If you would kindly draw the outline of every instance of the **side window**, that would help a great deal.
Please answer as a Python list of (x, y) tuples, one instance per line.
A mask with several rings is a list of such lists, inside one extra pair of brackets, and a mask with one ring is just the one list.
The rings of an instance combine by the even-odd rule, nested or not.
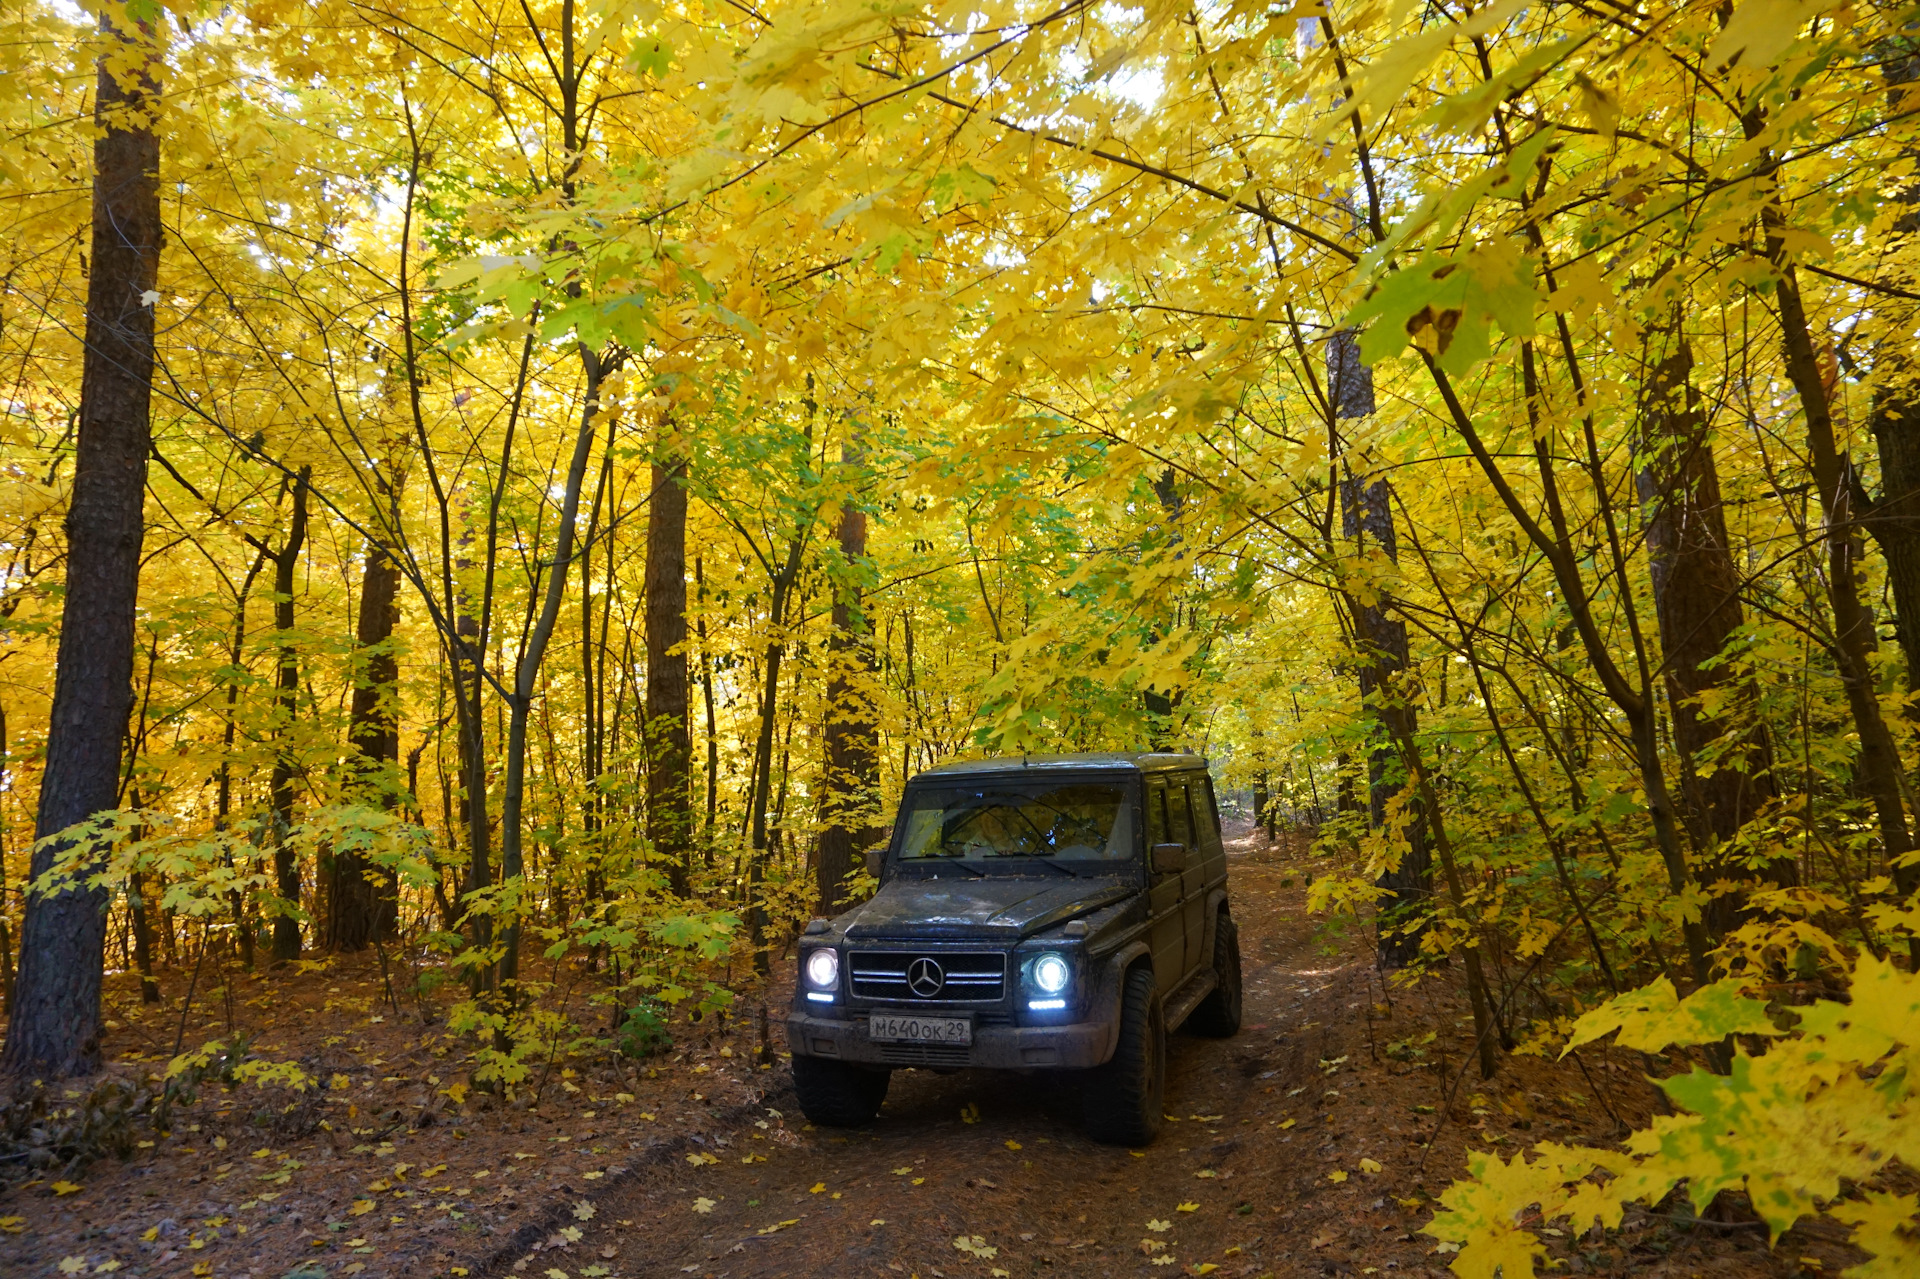
[(1194, 778), (1191, 788), (1196, 826), (1200, 828), (1202, 845), (1208, 856), (1220, 856), (1224, 853), (1217, 806), (1210, 778), (1201, 776)]
[(1165, 810), (1165, 788), (1159, 784), (1148, 788), (1145, 794), (1146, 820), (1146, 846), (1150, 849), (1155, 845), (1167, 842), (1167, 826)]
[(1186, 786), (1174, 782), (1166, 788), (1169, 804), (1169, 817), (1168, 828), (1170, 841), (1184, 844), (1190, 848), (1198, 848), (1192, 832)]

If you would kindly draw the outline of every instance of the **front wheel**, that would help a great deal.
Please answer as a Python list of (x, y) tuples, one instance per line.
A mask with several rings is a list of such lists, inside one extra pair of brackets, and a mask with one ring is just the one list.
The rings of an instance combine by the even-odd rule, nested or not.
[(792, 1059), (795, 1088), (801, 1109), (809, 1121), (825, 1127), (856, 1127), (872, 1121), (877, 1115), (888, 1090), (891, 1072), (883, 1068), (871, 1068), (833, 1060), (796, 1055)]
[(1242, 988), (1241, 965), (1236, 924), (1223, 912), (1217, 923), (1213, 962), (1217, 983), (1214, 989), (1191, 1013), (1186, 1024), (1195, 1034), (1220, 1038), (1230, 1037), (1240, 1030), (1242, 1015)]
[(1101, 1143), (1141, 1147), (1151, 1143), (1162, 1125), (1166, 1054), (1166, 1028), (1163, 1008), (1151, 970), (1141, 966), (1126, 973), (1122, 992), (1118, 1043), (1112, 1058), (1105, 1064), (1088, 1071), (1082, 1098), (1084, 1124), (1090, 1136)]

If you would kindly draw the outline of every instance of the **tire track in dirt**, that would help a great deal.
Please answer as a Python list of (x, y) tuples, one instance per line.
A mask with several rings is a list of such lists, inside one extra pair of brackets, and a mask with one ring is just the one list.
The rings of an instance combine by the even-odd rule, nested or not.
[(1232, 907), (1241, 928), (1246, 979), (1244, 1029), (1224, 1042), (1179, 1034), (1170, 1041), (1167, 1126), (1156, 1145), (1141, 1153), (1093, 1144), (1076, 1127), (1077, 1097), (1060, 1081), (990, 1072), (897, 1071), (879, 1122), (867, 1129), (845, 1132), (808, 1128), (787, 1087), (775, 1086), (757, 1120), (709, 1136), (705, 1149), (645, 1163), (594, 1199), (592, 1218), (573, 1220), (519, 1257), (491, 1259), (488, 1273), (578, 1277), (598, 1266), (623, 1279), (769, 1279), (790, 1275), (930, 1277), (1219, 1273), (1224, 1276), (1348, 1272), (1325, 1251), (1338, 1239), (1349, 1256), (1358, 1215), (1388, 1216), (1384, 1227), (1365, 1222), (1363, 1264), (1401, 1273), (1420, 1273), (1432, 1241), (1407, 1236), (1411, 1219), (1357, 1174), (1338, 1184), (1327, 1173), (1355, 1169), (1364, 1149), (1407, 1163), (1397, 1144), (1419, 1135), (1381, 1124), (1354, 1137), (1334, 1121), (1344, 1082), (1338, 1059), (1367, 1051), (1367, 1007), (1380, 991), (1361, 941), (1351, 938), (1330, 956), (1314, 937), (1296, 864), (1241, 840), (1230, 847)]

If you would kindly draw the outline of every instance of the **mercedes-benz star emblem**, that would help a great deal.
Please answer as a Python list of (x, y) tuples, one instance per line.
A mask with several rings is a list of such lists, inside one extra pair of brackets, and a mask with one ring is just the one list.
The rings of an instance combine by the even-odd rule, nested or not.
[(912, 961), (907, 970), (907, 981), (909, 988), (914, 995), (921, 998), (931, 998), (940, 993), (944, 984), (944, 974), (937, 962), (930, 958), (920, 957)]

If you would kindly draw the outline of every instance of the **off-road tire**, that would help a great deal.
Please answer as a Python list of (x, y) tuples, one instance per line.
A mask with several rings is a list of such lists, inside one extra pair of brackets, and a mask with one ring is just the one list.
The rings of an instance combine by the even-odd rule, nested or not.
[(1185, 1024), (1194, 1034), (1218, 1038), (1232, 1037), (1240, 1030), (1242, 1019), (1242, 988), (1241, 965), (1236, 924), (1222, 911), (1216, 926), (1213, 966), (1217, 979), (1216, 987), (1194, 1009)]
[(814, 1124), (832, 1127), (857, 1127), (871, 1122), (877, 1115), (888, 1090), (891, 1072), (884, 1068), (875, 1068), (808, 1056), (795, 1055), (792, 1060), (795, 1089), (802, 1112)]
[(1162, 1125), (1167, 1052), (1167, 1036), (1164, 1011), (1152, 970), (1138, 966), (1126, 974), (1121, 995), (1119, 1037), (1110, 1061), (1087, 1072), (1082, 1098), (1083, 1122), (1090, 1138), (1106, 1144), (1142, 1147), (1152, 1142)]

